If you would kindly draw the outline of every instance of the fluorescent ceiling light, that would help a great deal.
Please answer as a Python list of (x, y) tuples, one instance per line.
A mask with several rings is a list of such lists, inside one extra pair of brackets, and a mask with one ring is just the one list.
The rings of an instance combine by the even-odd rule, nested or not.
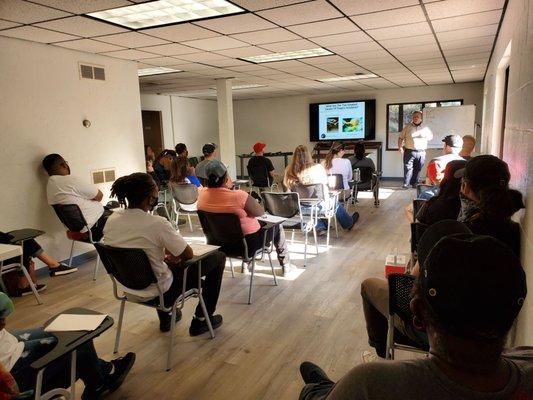
[(328, 78), (318, 79), (318, 81), (323, 82), (334, 82), (343, 81), (354, 80), (370, 78), (375, 78), (378, 76), (374, 74), (356, 74), (358, 75), (346, 76), (342, 76), (332, 77)]
[(236, 6), (225, 0), (158, 0), (154, 1), (106, 10), (87, 14), (89, 16), (133, 29), (138, 29), (207, 18), (239, 13), (245, 11), (241, 8)]
[(243, 57), (240, 59), (247, 61), (255, 63), (260, 63), (280, 61), (306, 58), (322, 56), (328, 55), (332, 55), (333, 53), (325, 49), (321, 48), (316, 48), (312, 49), (286, 52), (278, 53), (273, 53), (262, 55)]
[(147, 68), (139, 69), (138, 72), (138, 76), (147, 76), (151, 75), (164, 74), (182, 72), (181, 70), (178, 70), (165, 67), (155, 67), (151, 68)]

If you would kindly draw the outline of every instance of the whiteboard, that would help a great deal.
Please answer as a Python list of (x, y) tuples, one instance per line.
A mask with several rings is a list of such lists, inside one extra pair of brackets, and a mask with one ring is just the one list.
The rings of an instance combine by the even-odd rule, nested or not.
[(428, 107), (423, 109), (423, 121), (422, 126), (430, 128), (433, 134), (433, 139), (428, 144), (428, 148), (442, 148), (443, 144), (442, 141), (445, 136), (453, 134), (457, 134), (461, 136), (467, 135), (471, 135), (475, 137), (475, 105), (465, 105), (461, 106), (435, 107)]

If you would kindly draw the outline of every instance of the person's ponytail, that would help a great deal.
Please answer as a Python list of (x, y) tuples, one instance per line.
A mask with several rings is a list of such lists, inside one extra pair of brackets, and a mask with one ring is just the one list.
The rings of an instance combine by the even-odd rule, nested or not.
[(113, 184), (111, 188), (111, 197), (116, 197), (120, 205), (127, 206), (126, 202), (127, 190), (128, 176), (124, 176), (119, 178), (113, 183)]
[(148, 174), (139, 172), (118, 178), (113, 184), (111, 188), (111, 196), (116, 197), (119, 203), (124, 206), (134, 206), (138, 205), (148, 197), (156, 186), (156, 184), (152, 177)]

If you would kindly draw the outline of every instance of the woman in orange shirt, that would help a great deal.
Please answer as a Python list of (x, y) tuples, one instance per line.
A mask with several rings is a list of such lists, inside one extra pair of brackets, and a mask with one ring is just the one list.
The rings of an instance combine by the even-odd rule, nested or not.
[[(217, 160), (212, 160), (206, 165), (207, 187), (200, 188), (197, 206), (198, 210), (215, 213), (231, 213), (236, 214), (239, 218), (241, 226), (248, 248), (250, 254), (252, 254), (263, 245), (263, 235), (260, 222), (255, 218), (264, 215), (265, 211), (261, 205), (246, 192), (242, 190), (231, 190), (233, 183), (224, 164)], [(284, 261), (288, 251), (285, 241), (284, 229), (275, 227), (273, 239), (277, 252), (280, 265), (284, 266)], [(272, 231), (268, 231), (267, 242), (272, 241)]]

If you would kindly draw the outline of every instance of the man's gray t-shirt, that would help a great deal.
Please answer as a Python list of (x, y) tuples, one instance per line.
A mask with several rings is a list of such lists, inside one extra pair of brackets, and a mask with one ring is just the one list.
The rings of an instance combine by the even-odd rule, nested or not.
[(196, 165), (195, 170), (196, 176), (203, 179), (207, 179), (207, 176), (205, 176), (205, 168), (208, 162), (212, 160), (210, 160), (204, 159)]
[(407, 399), (412, 400), (458, 400), (462, 399), (491, 400), (522, 400), (533, 399), (533, 363), (529, 361), (513, 360), (503, 357), (510, 369), (510, 380), (503, 390), (493, 393), (484, 393), (471, 390), (453, 381), (444, 374), (430, 358), (409, 361), (385, 362), (377, 362), (360, 365), (352, 370), (340, 381), (336, 384), (325, 400), (368, 400), (372, 399), (387, 400)]

